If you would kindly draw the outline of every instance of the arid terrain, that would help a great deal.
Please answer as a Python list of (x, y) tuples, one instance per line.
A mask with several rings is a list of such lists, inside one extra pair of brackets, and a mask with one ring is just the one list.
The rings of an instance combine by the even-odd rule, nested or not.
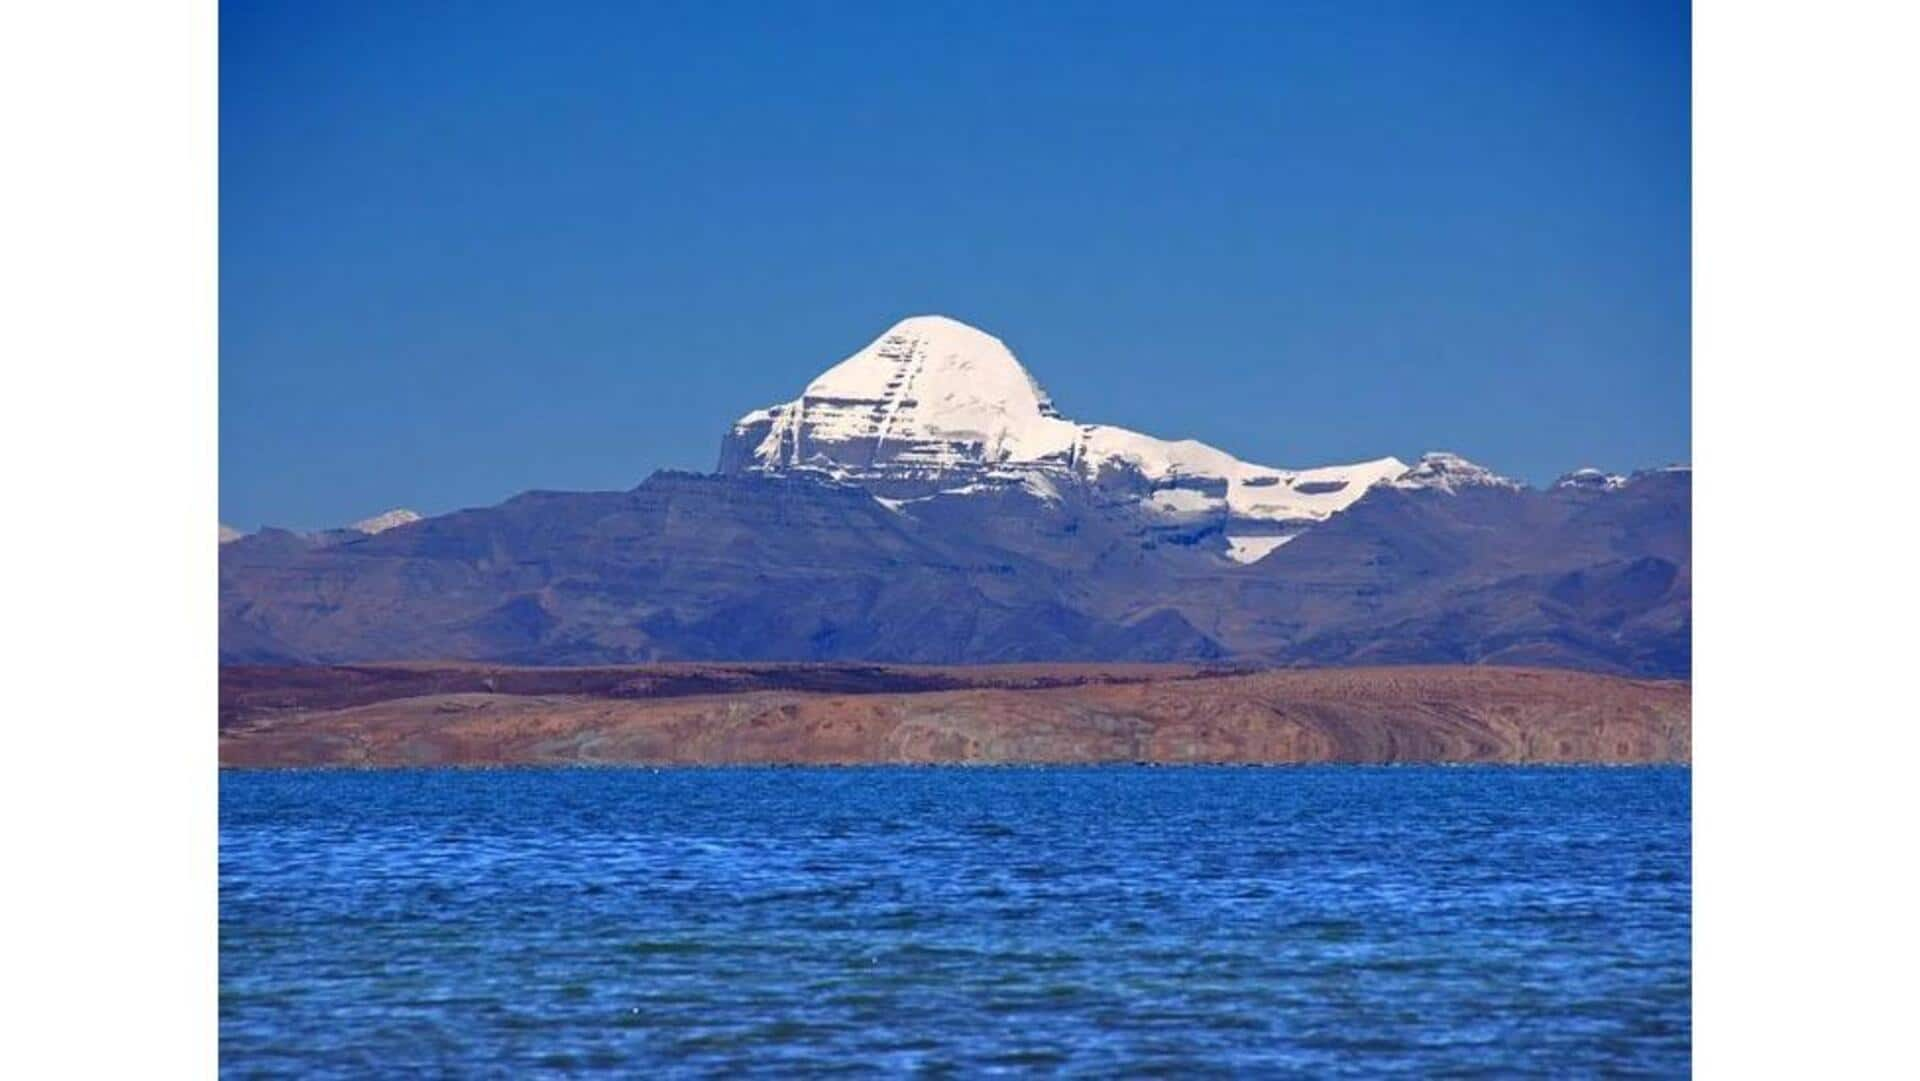
[(1682, 681), (1643, 680), (1568, 671), (1482, 666), (1250, 670), (1194, 665), (1129, 664), (940, 666), (678, 663), (596, 668), (519, 668), (473, 664), (416, 663), (323, 667), (230, 667), (221, 669), (220, 759), (226, 767), (793, 763), (1683, 763), (1691, 760), (1690, 686)]

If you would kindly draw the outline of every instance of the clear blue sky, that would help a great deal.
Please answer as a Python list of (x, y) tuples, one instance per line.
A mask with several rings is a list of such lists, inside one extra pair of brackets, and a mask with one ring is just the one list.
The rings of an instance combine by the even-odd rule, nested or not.
[(1249, 459), (1289, 467), (1448, 448), (1536, 484), (1583, 463), (1621, 470), (1689, 458), (1690, 13), (1685, 3), (1429, 0), (1413, 3), (649, 3), (411, 4), (223, 3), (221, 14), (221, 517), (234, 526), (323, 527), (403, 504), (430, 513), (496, 502), (526, 488), (628, 489), (658, 467), (711, 469), (723, 430), (740, 412), (794, 396), (811, 377), (908, 313), (948, 313), (1005, 338), (1071, 417), (1202, 439)]

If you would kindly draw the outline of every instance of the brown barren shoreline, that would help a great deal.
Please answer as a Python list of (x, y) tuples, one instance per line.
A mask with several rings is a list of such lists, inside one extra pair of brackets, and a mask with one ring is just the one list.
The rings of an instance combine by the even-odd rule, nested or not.
[(1691, 754), (1690, 684), (1566, 671), (1479, 666), (1245, 670), (1189, 665), (1034, 664), (948, 667), (835, 664), (664, 664), (586, 668), (525, 668), (459, 663), (413, 663), (295, 668), (234, 667), (221, 669), (220, 762), (228, 768), (784, 764), (806, 765), (923, 764), (1687, 763)]

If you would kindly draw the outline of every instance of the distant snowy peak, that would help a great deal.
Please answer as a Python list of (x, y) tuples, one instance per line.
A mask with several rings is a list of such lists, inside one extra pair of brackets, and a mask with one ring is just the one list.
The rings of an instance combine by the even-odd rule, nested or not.
[[(1356, 501), (1372, 486), (1405, 473), (1406, 464), (1391, 457), (1354, 465), (1292, 470), (1256, 465), (1194, 440), (1169, 441), (1114, 426), (1078, 423), (1061, 417), (1049, 396), (1002, 340), (944, 315), (907, 318), (811, 382), (797, 400), (750, 412), (736, 423), (722, 444), (721, 472), (810, 470), (865, 487), (897, 508), (919, 498), (1018, 487), (1045, 494), (1075, 482), (1130, 501), (1155, 518), (1177, 522), (1210, 518), (1264, 525), (1275, 536), (1322, 520)], [(1271, 543), (1231, 544), (1234, 552), (1271, 551)]]
[(818, 402), (861, 402), (880, 406), (885, 414), (880, 421), (912, 421), (952, 433), (1016, 439), (1034, 430), (1033, 419), (1058, 417), (1049, 397), (1001, 339), (945, 316), (929, 315), (906, 318), (857, 353), (825, 372), (806, 388), (803, 399)]
[(1612, 491), (1622, 487), (1627, 483), (1627, 478), (1617, 474), (1610, 474), (1596, 468), (1586, 467), (1567, 473), (1555, 481), (1553, 488), (1592, 491)]
[(1393, 487), (1406, 490), (1438, 490), (1451, 494), (1471, 488), (1521, 489), (1521, 484), (1450, 452), (1430, 452), (1421, 456), (1417, 463), (1392, 481)]
[(223, 545), (242, 538), (245, 533), (224, 523), (219, 523), (219, 543)]
[(736, 424), (723, 454), (722, 470), (816, 468), (855, 473), (935, 474), (1004, 462), (1065, 458), (1075, 441), (1076, 426), (1059, 419), (1048, 396), (999, 339), (943, 316), (918, 316), (904, 320), (811, 382), (798, 400), (749, 413)]
[(346, 528), (365, 534), (377, 534), (396, 527), (405, 525), (421, 520), (421, 515), (409, 509), (397, 508), (353, 523)]

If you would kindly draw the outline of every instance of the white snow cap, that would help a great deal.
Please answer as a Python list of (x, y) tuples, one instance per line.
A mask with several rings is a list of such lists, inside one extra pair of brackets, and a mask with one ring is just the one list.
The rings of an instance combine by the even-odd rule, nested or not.
[(1394, 487), (1407, 490), (1424, 489), (1437, 490), (1452, 494), (1469, 487), (1488, 487), (1518, 490), (1522, 485), (1453, 453), (1438, 451), (1425, 453), (1415, 465), (1393, 480)]
[(377, 534), (387, 530), (421, 520), (421, 515), (409, 509), (397, 508), (353, 523), (347, 528), (368, 534)]
[(1300, 471), (1254, 465), (1194, 439), (1171, 441), (1107, 425), (1077, 423), (1060, 416), (1050, 397), (1001, 339), (944, 315), (907, 317), (808, 384), (799, 400), (747, 413), (734, 429), (752, 440), (749, 467), (770, 471), (794, 468), (821, 469), (848, 481), (896, 481), (905, 476), (954, 477), (953, 493), (980, 483), (985, 470), (1006, 481), (1011, 473), (1044, 473), (1096, 482), (1115, 472), (1135, 477), (1155, 490), (1140, 501), (1146, 509), (1169, 518), (1224, 512), (1234, 517), (1307, 522), (1322, 520), (1357, 500), (1371, 486), (1405, 473), (1406, 464), (1394, 458)]
[(219, 543), (223, 545), (242, 538), (245, 534), (241, 531), (224, 523), (219, 523)]
[(1556, 481), (1554, 487), (1558, 489), (1568, 489), (1606, 491), (1618, 489), (1627, 483), (1627, 478), (1617, 474), (1611, 474), (1592, 467), (1584, 467), (1565, 474)]
[(995, 445), (1036, 435), (1049, 426), (1032, 422), (1056, 416), (1049, 397), (1000, 339), (946, 316), (925, 315), (905, 318), (867, 346), (819, 376), (804, 390), (805, 399), (850, 400), (884, 403), (890, 419), (898, 421), (904, 411), (920, 423), (943, 433), (982, 436)]

